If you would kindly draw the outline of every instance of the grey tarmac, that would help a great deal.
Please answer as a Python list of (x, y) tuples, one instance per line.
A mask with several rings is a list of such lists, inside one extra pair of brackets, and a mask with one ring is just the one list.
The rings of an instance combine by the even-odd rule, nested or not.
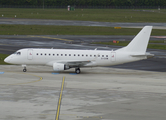
[(166, 76), (165, 72), (152, 72), (136, 70), (131, 70), (111, 68), (102, 67), (96, 68), (83, 68), (81, 74), (70, 74), (75, 72), (73, 69), (62, 72), (58, 74), (51, 74), (56, 72), (54, 72), (51, 67), (43, 66), (28, 66), (28, 72), (26, 73), (21, 72), (22, 70), (21, 66), (15, 65), (0, 65), (0, 72), (5, 72), (2, 74), (0, 74), (0, 119), (5, 120), (10, 120), (8, 119), (17, 120), (40, 120), (44, 119), (51, 120), (55, 119), (56, 112), (62, 77), (66, 77), (65, 82), (65, 86), (63, 94), (60, 115), (60, 120), (80, 120), (126, 120), (162, 120), (166, 118), (166, 103), (165, 105), (166, 97)]
[(118, 27), (135, 28), (141, 28), (148, 25), (150, 26), (154, 26), (155, 29), (166, 29), (166, 23), (131, 23), (115, 22), (103, 22), (87, 21), (83, 21), (67, 20), (58, 20), (42, 19), (30, 19), (8, 18), (2, 18), (1, 16), (0, 20), (0, 24), (12, 24), (29, 25), (52, 25), (69, 26), (92, 26), (109, 27)]

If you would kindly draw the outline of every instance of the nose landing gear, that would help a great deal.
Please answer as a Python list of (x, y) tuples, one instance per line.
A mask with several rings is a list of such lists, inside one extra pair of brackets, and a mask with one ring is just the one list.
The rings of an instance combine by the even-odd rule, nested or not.
[(24, 66), (23, 72), (26, 72), (27, 71), (26, 66), (27, 65), (22, 65), (23, 68)]

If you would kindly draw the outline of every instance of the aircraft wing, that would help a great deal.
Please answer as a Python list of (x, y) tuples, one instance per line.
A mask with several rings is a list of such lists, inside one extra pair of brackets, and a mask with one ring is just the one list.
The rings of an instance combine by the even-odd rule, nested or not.
[(71, 67), (77, 67), (84, 66), (89, 63), (91, 63), (91, 61), (65, 61), (67, 62), (63, 61), (65, 62), (60, 62), (58, 63), (63, 63)]
[(86, 66), (88, 64), (92, 63), (92, 61), (88, 61), (90, 60), (86, 61), (72, 60), (67, 61), (69, 60), (61, 60), (59, 61), (52, 61), (46, 64), (46, 65), (53, 66), (54, 63), (61, 63), (71, 67), (77, 67)]

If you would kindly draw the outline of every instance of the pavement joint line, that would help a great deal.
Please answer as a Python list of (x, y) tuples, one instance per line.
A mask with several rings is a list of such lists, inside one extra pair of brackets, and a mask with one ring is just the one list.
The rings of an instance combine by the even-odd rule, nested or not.
[(62, 97), (64, 86), (65, 81), (65, 77), (63, 77), (61, 88), (61, 91), (59, 95), (58, 105), (57, 108), (55, 120), (59, 120), (60, 109), (61, 105)]
[(102, 116), (76, 116), (76, 118), (102, 118)]
[[(76, 117), (78, 115), (74, 114), (60, 114), (60, 116), (72, 116)], [(51, 115), (49, 116), (54, 115), (56, 114), (54, 114), (39, 114), (44, 116), (47, 115)]]
[[(60, 116), (72, 116), (78, 118), (102, 118), (102, 116), (78, 116), (75, 114), (60, 114)], [(40, 114), (41, 116), (45, 116), (50, 115), (51, 116), (55, 114)]]
[(65, 41), (74, 41), (72, 40), (71, 40), (59, 38), (48, 37), (42, 36), (29, 36), (32, 37), (37, 37), (44, 38), (53, 39)]
[(34, 76), (40, 78), (40, 79), (34, 81), (22, 83), (12, 84), (7, 84), (10, 85), (17, 85), (28, 84), (38, 82), (42, 80), (43, 78), (39, 76), (31, 74), (22, 73), (18, 72), (7, 72), (10, 73), (14, 73), (27, 75)]

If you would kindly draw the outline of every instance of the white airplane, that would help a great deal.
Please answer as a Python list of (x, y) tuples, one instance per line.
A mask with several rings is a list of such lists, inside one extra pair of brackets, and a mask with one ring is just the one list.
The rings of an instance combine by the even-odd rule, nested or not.
[(23, 66), (24, 67), (23, 72), (26, 72), (26, 65), (45, 65), (52, 66), (54, 71), (61, 71), (66, 70), (71, 68), (75, 68), (75, 73), (79, 74), (81, 72), (79, 68), (86, 67), (111, 66), (140, 60), (146, 59), (155, 55), (148, 53), (146, 53), (146, 51), (149, 40), (152, 28), (152, 26), (145, 26), (137, 35), (127, 46), (114, 51), (108, 51), (100, 50), (94, 49), (96, 50), (80, 50), (60, 49), (39, 49), (33, 48), (21, 49), (7, 57), (4, 61), (7, 63), (14, 64), (19, 64)]

